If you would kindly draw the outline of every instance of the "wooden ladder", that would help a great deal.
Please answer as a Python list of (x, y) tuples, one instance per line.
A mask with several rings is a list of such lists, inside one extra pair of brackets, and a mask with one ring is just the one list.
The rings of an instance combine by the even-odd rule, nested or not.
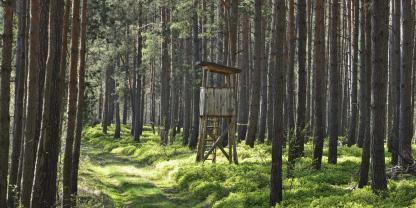
[(207, 132), (204, 143), (204, 158), (208, 153), (212, 157), (209, 157), (205, 160), (210, 160), (214, 163), (216, 162), (216, 158), (217, 148), (215, 148), (210, 154), (209, 151), (213, 146), (220, 131), (220, 123), (219, 119), (213, 118), (215, 119), (211, 119), (207, 120), (207, 124), (206, 129)]

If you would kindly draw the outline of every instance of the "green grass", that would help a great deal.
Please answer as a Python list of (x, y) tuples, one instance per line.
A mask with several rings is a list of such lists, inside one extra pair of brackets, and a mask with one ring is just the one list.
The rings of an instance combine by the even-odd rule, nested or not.
[[(122, 138), (116, 141), (112, 137), (114, 128), (110, 127), (108, 136), (102, 134), (99, 126), (85, 128), (83, 135), (83, 143), (80, 173), (80, 207), (212, 207), (268, 207), (271, 152), (270, 146), (262, 144), (251, 148), (243, 144), (239, 144), (238, 149), (240, 165), (230, 165), (223, 156), (219, 155), (217, 164), (205, 163), (195, 163), (195, 153), (180, 145), (181, 141), (179, 134), (171, 146), (165, 147), (159, 145), (159, 135), (153, 135), (150, 129), (146, 127), (140, 143), (133, 142), (129, 134), (130, 130), (126, 127), (122, 127)], [(277, 207), (416, 207), (416, 177), (410, 177), (397, 181), (389, 180), (389, 193), (381, 197), (374, 195), (370, 188), (356, 189), (361, 152), (360, 148), (352, 147), (339, 147), (338, 165), (326, 164), (327, 157), (323, 157), (323, 167), (321, 171), (316, 171), (311, 168), (312, 145), (307, 144), (305, 148), (305, 157), (297, 161), (293, 179), (284, 178), (284, 201)], [(283, 170), (286, 174), (287, 153), (285, 151)], [(325, 148), (324, 155), (328, 154)]]

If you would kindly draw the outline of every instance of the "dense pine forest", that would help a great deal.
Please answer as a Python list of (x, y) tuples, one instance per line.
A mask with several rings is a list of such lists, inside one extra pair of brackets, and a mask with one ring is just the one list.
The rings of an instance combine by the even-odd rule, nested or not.
[(0, 208), (105, 207), (213, 207), (217, 208), (264, 207), (416, 207), (416, 167), (414, 138), (416, 85), (416, 0), (0, 0), (0, 39)]

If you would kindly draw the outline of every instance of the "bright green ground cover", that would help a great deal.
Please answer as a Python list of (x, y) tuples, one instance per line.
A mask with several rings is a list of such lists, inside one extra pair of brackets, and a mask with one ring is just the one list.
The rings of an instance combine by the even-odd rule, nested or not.
[[(112, 137), (114, 128), (110, 128), (109, 136), (103, 135), (99, 126), (85, 128), (83, 136), (82, 158), (80, 172), (80, 207), (220, 207), (228, 208), (237, 207), (267, 207), (269, 194), (270, 153), (271, 149), (268, 145), (257, 145), (253, 150), (240, 143), (238, 150), (240, 165), (230, 165), (226, 162), (224, 157), (219, 157), (217, 164), (206, 163), (197, 165), (194, 161), (196, 155), (187, 148), (180, 145), (181, 139), (179, 134), (173, 146), (163, 147), (158, 144), (159, 137), (151, 132), (149, 128), (145, 129), (141, 143), (133, 143), (129, 135), (130, 129), (122, 127), (122, 139), (116, 141)], [(331, 165), (326, 163), (327, 157), (322, 158), (324, 162), (322, 171), (315, 171), (311, 169), (312, 146), (308, 144), (305, 148), (305, 157), (297, 162), (294, 179), (284, 179), (284, 202), (279, 206), (287, 207), (416, 207), (416, 177), (411, 177), (397, 181), (389, 181), (389, 193), (382, 197), (375, 196), (369, 188), (361, 189), (355, 188), (359, 169), (361, 150), (355, 147), (340, 147), (338, 165)], [(285, 152), (284, 161), (288, 160)]]

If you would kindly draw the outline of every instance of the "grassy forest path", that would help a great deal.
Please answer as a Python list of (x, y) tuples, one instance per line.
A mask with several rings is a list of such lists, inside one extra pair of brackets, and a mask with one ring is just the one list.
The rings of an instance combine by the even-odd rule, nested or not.
[[(178, 199), (174, 197), (173, 187), (160, 181), (151, 177), (156, 173), (150, 168), (142, 167), (138, 165), (132, 160), (124, 156), (120, 156), (110, 153), (105, 153), (101, 152), (95, 147), (88, 146), (83, 148), (83, 154), (87, 157), (89, 162), (83, 164), (88, 168), (83, 170), (83, 174), (95, 183), (99, 188), (105, 192), (104, 194), (111, 198), (111, 201), (119, 202), (115, 206), (130, 207), (177, 207), (178, 203)], [(105, 203), (110, 207), (112, 206), (109, 201)]]
[(145, 208), (149, 207), (187, 207), (193, 205), (187, 205), (190, 203), (183, 200), (175, 188), (175, 181), (169, 177), (162, 177), (161, 173), (153, 166), (146, 163), (142, 163), (133, 157), (127, 156), (119, 153), (115, 147), (110, 144), (111, 148), (100, 143), (83, 142), (80, 174), (80, 189), (81, 201), (83, 196), (86, 196), (85, 200), (91, 201), (84, 206), (111, 207), (141, 207)]

